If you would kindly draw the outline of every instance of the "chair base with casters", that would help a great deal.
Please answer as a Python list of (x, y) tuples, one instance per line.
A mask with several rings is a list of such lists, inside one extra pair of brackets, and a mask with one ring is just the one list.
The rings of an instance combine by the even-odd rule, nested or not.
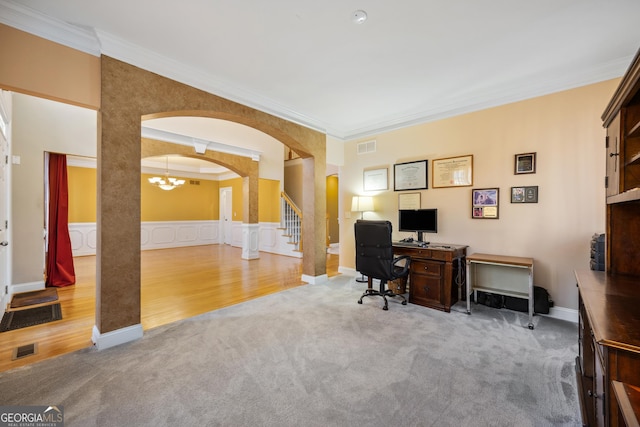
[(399, 294), (395, 294), (391, 289), (385, 289), (386, 281), (380, 281), (380, 289), (378, 290), (373, 289), (372, 284), (372, 279), (368, 278), (369, 286), (362, 295), (358, 301), (358, 305), (363, 303), (363, 298), (369, 296), (380, 296), (384, 299), (384, 303), (383, 310), (388, 310), (388, 302), (387, 297), (398, 297), (402, 299), (402, 305), (407, 305), (406, 299), (403, 295)]

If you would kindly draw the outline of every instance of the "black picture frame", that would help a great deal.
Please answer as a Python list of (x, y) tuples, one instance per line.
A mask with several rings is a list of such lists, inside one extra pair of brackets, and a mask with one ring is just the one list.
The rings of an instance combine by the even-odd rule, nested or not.
[(428, 160), (419, 160), (421, 161), (416, 161), (394, 164), (394, 191), (419, 190), (428, 189)]
[(514, 174), (530, 174), (536, 172), (536, 155), (535, 151), (530, 153), (515, 154)]
[(538, 186), (519, 186), (517, 187), (511, 187), (511, 203), (538, 203)]

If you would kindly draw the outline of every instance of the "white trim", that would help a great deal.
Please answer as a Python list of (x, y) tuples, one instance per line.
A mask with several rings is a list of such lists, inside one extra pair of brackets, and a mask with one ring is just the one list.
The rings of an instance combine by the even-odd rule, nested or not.
[(97, 326), (93, 325), (92, 340), (95, 346), (98, 350), (102, 350), (139, 339), (143, 337), (143, 329), (141, 324), (138, 324), (101, 334)]
[(254, 223), (242, 223), (241, 227), (242, 229), (242, 259), (250, 260), (259, 258), (259, 248), (260, 224)]
[(8, 305), (11, 301), (14, 294), (39, 290), (45, 289), (45, 281), (35, 281), (37, 282), (32, 282), (17, 284), (11, 284), (7, 286), (7, 292), (2, 299), (0, 297), (0, 302), (1, 306), (0, 315), (4, 314)]
[(244, 157), (248, 157), (255, 161), (259, 161), (262, 152), (260, 151), (240, 147), (183, 135), (143, 126), (142, 125), (141, 132), (142, 137), (176, 144), (195, 148), (196, 152), (203, 155), (207, 149), (218, 152), (237, 155)]
[(8, 1), (0, 0), (0, 22), (7, 25), (66, 46), (89, 54), (95, 56), (100, 56), (100, 43), (95, 33), (91, 30), (72, 25), (22, 5), (18, 5)]
[(308, 283), (313, 285), (318, 284), (323, 284), (327, 282), (328, 282), (328, 278), (327, 274), (325, 274), (317, 276), (312, 276), (303, 274), (301, 278), (301, 280)]
[(549, 314), (545, 315), (536, 313), (536, 315), (544, 316), (553, 318), (561, 320), (569, 321), (573, 323), (578, 323), (579, 319), (579, 315), (577, 309), (571, 309), (563, 307), (551, 307)]
[(570, 74), (555, 74), (549, 78), (532, 81), (530, 85), (504, 86), (467, 94), (460, 99), (404, 115), (399, 114), (382, 122), (378, 120), (364, 123), (352, 128), (331, 128), (329, 124), (313, 117), (308, 116), (261, 94), (224, 80), (216, 76), (136, 45), (103, 31), (78, 27), (48, 16), (29, 8), (4, 0), (0, 0), (0, 22), (58, 43), (98, 56), (102, 53), (135, 66), (244, 105), (321, 132), (340, 140), (356, 139), (443, 119), (463, 114), (591, 84), (622, 76), (633, 59), (631, 55)]

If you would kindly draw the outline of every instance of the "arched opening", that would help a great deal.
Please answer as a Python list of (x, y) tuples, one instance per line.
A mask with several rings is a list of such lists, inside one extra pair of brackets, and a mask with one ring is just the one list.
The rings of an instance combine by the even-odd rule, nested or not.
[[(169, 116), (205, 116), (241, 123), (270, 135), (303, 156), (305, 189), (303, 233), (307, 242), (303, 257), (303, 280), (314, 282), (326, 280), (326, 206), (325, 181), (326, 136), (318, 132), (162, 77), (108, 57), (101, 58), (102, 82), (101, 136), (98, 149), (98, 248), (96, 322), (93, 339), (99, 349), (138, 338), (143, 334), (140, 322), (140, 198), (141, 120)], [(244, 197), (249, 197), (243, 215), (251, 226), (257, 222), (257, 211), (251, 212), (252, 199), (257, 203), (257, 186), (251, 184), (258, 181), (247, 177)], [(119, 189), (127, 187), (131, 190), (125, 194)]]

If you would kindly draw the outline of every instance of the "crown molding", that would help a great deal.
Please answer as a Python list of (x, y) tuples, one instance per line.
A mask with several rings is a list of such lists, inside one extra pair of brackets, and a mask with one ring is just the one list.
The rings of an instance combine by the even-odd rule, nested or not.
[(408, 127), (431, 122), (524, 100), (572, 89), (621, 77), (628, 67), (634, 56), (630, 55), (570, 75), (557, 73), (552, 78), (535, 81), (529, 81), (526, 86), (520, 85), (516, 82), (513, 86), (505, 86), (497, 90), (480, 91), (466, 94), (463, 99), (447, 104), (441, 104), (429, 109), (416, 112), (410, 115), (398, 116), (385, 121), (375, 121), (357, 128), (328, 132), (328, 135), (344, 141), (366, 138), (388, 132)]
[(95, 33), (92, 29), (82, 28), (48, 16), (22, 5), (18, 5), (6, 0), (0, 0), (0, 22), (4, 24), (63, 45), (89, 54), (95, 56), (100, 56), (101, 50), (99, 41)]
[(237, 86), (223, 79), (131, 43), (102, 31), (76, 26), (48, 16), (27, 7), (5, 0), (0, 0), (0, 22), (15, 28), (95, 56), (103, 54), (196, 88), (328, 135), (342, 141), (357, 139), (472, 112), (603, 81), (622, 76), (633, 58), (629, 56), (617, 59), (585, 71), (570, 75), (558, 73), (549, 78), (538, 81), (528, 81), (526, 85), (516, 83), (499, 88), (467, 94), (462, 98), (408, 115), (389, 116), (386, 120), (373, 120), (350, 128), (334, 126), (296, 111), (290, 107), (252, 91)]
[[(161, 141), (173, 143), (194, 148), (196, 152), (202, 154), (208, 149), (211, 150), (250, 158), (255, 161), (259, 161), (262, 152), (255, 150), (225, 144), (179, 134), (142, 126), (141, 131), (141, 136), (145, 138), (153, 139)], [(202, 146), (203, 150), (202, 153), (197, 148)]]

